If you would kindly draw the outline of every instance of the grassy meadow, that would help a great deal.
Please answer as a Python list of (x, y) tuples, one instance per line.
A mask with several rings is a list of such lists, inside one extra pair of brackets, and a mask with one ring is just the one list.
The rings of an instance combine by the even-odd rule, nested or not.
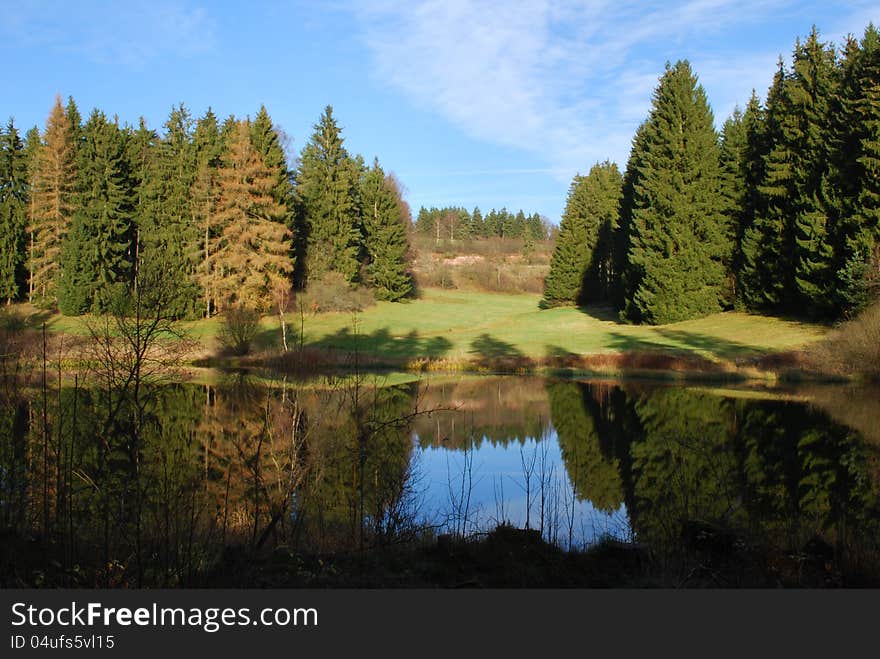
[(656, 351), (693, 355), (713, 361), (747, 358), (796, 349), (821, 339), (828, 329), (804, 322), (740, 313), (730, 312), (690, 321), (658, 327), (629, 325), (619, 322), (612, 310), (599, 308), (560, 308), (540, 310), (538, 295), (424, 289), (422, 299), (400, 304), (380, 303), (358, 314), (330, 313), (305, 317), (304, 345), (352, 351), (357, 347), (363, 352), (405, 358), (425, 357), (464, 361), (488, 358), (525, 357), (537, 360), (575, 355)]
[[(705, 364), (734, 364), (781, 352), (796, 350), (822, 339), (830, 331), (826, 327), (798, 321), (734, 312), (663, 326), (639, 326), (620, 323), (612, 310), (603, 308), (569, 308), (539, 309), (539, 295), (425, 288), (420, 298), (402, 303), (379, 302), (360, 312), (292, 313), (287, 315), (289, 347), (301, 345), (316, 352), (326, 350), (347, 353), (356, 351), (379, 362), (418, 368), (420, 361), (459, 367), (467, 364), (489, 366), (500, 363), (564, 364), (566, 359), (603, 355), (662, 354), (696, 359)], [(87, 335), (87, 318), (19, 314), (28, 326), (37, 327), (44, 322), (51, 333)], [(189, 335), (200, 343), (202, 356), (214, 355), (220, 347), (217, 341), (220, 319), (181, 323)], [(255, 352), (265, 354), (281, 349), (278, 316), (265, 316), (254, 344)]]

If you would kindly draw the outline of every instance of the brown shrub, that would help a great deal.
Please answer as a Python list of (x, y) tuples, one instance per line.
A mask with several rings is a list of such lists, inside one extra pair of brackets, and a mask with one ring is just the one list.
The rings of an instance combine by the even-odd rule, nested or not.
[(808, 351), (808, 361), (814, 368), (835, 373), (851, 375), (862, 375), (880, 380), (880, 299), (870, 306), (857, 317), (842, 324), (823, 341)]
[(307, 289), (300, 297), (300, 302), (307, 312), (315, 313), (333, 311), (351, 312), (360, 311), (376, 303), (371, 289), (364, 287), (352, 287), (341, 274), (334, 272), (329, 272), (321, 276), (310, 280)]

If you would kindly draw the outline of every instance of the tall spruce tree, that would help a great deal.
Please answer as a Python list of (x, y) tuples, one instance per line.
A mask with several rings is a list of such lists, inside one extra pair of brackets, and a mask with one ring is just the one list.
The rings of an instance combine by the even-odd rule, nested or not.
[[(739, 198), (738, 205), (728, 206), (728, 213), (732, 213), (736, 223), (736, 233), (733, 260), (737, 307), (760, 308), (763, 298), (758, 270), (761, 263), (754, 261), (760, 245), (754, 242), (759, 235), (754, 228), (757, 214), (761, 208), (761, 196), (757, 189), (764, 176), (764, 162), (769, 148), (764, 133), (765, 112), (754, 89), (742, 118), (742, 130), (746, 139), (739, 157), (739, 173), (743, 186), (741, 195), (735, 194), (733, 198)], [(725, 163), (726, 156), (722, 155), (722, 176), (731, 176), (725, 171), (733, 162)], [(746, 242), (747, 235), (751, 242), (747, 253)], [(738, 190), (734, 187), (727, 190)]]
[(743, 113), (737, 106), (733, 113), (724, 123), (721, 133), (720, 162), (720, 193), (722, 198), (725, 221), (725, 232), (730, 250), (724, 257), (724, 263), (726, 276), (723, 294), (723, 306), (732, 307), (735, 303), (737, 294), (734, 262), (736, 245), (739, 245), (738, 234), (745, 221), (747, 186), (746, 174), (748, 149), (748, 131)]
[(43, 137), (43, 143), (38, 150), (32, 183), (32, 202), (30, 206), (30, 231), (32, 238), (32, 245), (29, 251), (29, 281), (30, 301), (40, 307), (52, 307), (57, 305), (57, 281), (59, 276), (62, 244), (69, 229), (75, 205), (76, 161), (76, 135), (59, 97), (50, 112)]
[(807, 40), (796, 47), (790, 81), (786, 88), (792, 115), (784, 125), (785, 137), (795, 154), (794, 169), (794, 188), (795, 192), (793, 224), (794, 244), (794, 280), (800, 305), (813, 315), (827, 317), (833, 312), (834, 264), (832, 240), (833, 224), (829, 217), (832, 212), (829, 196), (831, 184), (829, 168), (832, 137), (830, 133), (832, 99), (836, 92), (836, 55), (833, 47), (820, 41), (815, 27)]
[(331, 106), (327, 106), (314, 128), (314, 133), (302, 151), (296, 179), (296, 186), (303, 214), (307, 245), (306, 279), (313, 279), (330, 270), (340, 272), (351, 284), (358, 279), (361, 242), (357, 194), (359, 167), (344, 147), (340, 129), (333, 115)]
[(740, 294), (748, 307), (755, 310), (769, 310), (780, 309), (786, 301), (793, 298), (794, 240), (790, 219), (793, 215), (794, 179), (792, 164), (794, 158), (791, 147), (785, 137), (785, 125), (791, 115), (786, 92), (787, 75), (784, 63), (781, 58), (772, 84), (768, 92), (763, 121), (758, 138), (760, 144), (750, 150), (750, 164), (760, 175), (755, 187), (756, 201), (752, 224), (744, 231), (740, 247), (741, 263), (739, 275)]
[(367, 256), (366, 274), (369, 285), (375, 289), (375, 294), (378, 299), (397, 301), (407, 296), (412, 290), (412, 279), (408, 269), (409, 243), (407, 233), (407, 219), (403, 215), (399, 189), (392, 178), (386, 176), (378, 161), (374, 160), (373, 166), (362, 176), (360, 196), (365, 248)]
[(232, 305), (240, 305), (259, 310), (267, 310), (275, 299), (289, 289), (292, 269), (290, 234), (285, 222), (288, 209), (274, 199), (273, 191), (278, 180), (279, 166), (268, 166), (251, 142), (251, 127), (247, 121), (240, 121), (232, 133), (218, 173), (218, 196), (214, 219), (219, 230), (209, 249), (209, 275), (206, 286), (211, 292), (216, 310), (221, 311)]
[(630, 319), (655, 324), (664, 324), (703, 316), (720, 310), (724, 291), (725, 271), (724, 260), (729, 251), (720, 187), (718, 138), (713, 125), (713, 117), (704, 92), (687, 61), (680, 61), (666, 69), (654, 94), (653, 107), (646, 126), (632, 211), (628, 260), (633, 277), (633, 292), (630, 310)]
[(643, 203), (638, 198), (637, 183), (646, 164), (646, 153), (645, 143), (649, 122), (645, 121), (638, 128), (633, 138), (631, 151), (623, 178), (619, 217), (612, 241), (612, 274), (611, 297), (622, 318), (637, 315), (632, 303), (634, 287), (634, 283), (640, 280), (641, 272), (637, 264), (630, 262), (629, 255), (632, 239), (633, 213), (637, 203)]
[(107, 311), (116, 296), (128, 286), (133, 272), (133, 233), (134, 198), (127, 154), (128, 134), (98, 110), (94, 110), (82, 130), (83, 142), (78, 161), (78, 203), (73, 215), (71, 230), (65, 239), (62, 254), (62, 275), (59, 288), (59, 309), (67, 315)]
[(622, 178), (616, 164), (607, 161), (594, 165), (587, 176), (576, 176), (571, 185), (545, 286), (543, 302), (546, 307), (564, 304), (602, 302), (608, 300), (612, 273), (612, 235), (617, 223), (622, 185)]
[(195, 278), (201, 290), (206, 318), (216, 311), (213, 307), (214, 293), (213, 278), (215, 274), (211, 267), (211, 246), (217, 239), (221, 228), (215, 220), (216, 209), (219, 197), (219, 173), (225, 148), (220, 126), (214, 113), (209, 109), (197, 123), (193, 137), (194, 179), (191, 186), (189, 202), (194, 226), (197, 230), (197, 240), (188, 253), (197, 265), (195, 269)]
[(848, 314), (860, 311), (880, 290), (880, 85), (880, 34), (874, 24), (869, 24), (860, 42), (853, 38), (848, 39), (844, 50), (838, 95), (832, 111), (833, 163), (836, 218), (833, 234), (835, 261), (834, 299), (838, 313)]
[(133, 198), (133, 250), (132, 261), (135, 274), (141, 269), (142, 251), (142, 244), (157, 208), (155, 172), (155, 159), (157, 154), (159, 139), (158, 134), (147, 126), (146, 121), (141, 116), (137, 130), (130, 130), (130, 138), (127, 142), (127, 150), (126, 157), (130, 174)]
[(0, 298), (10, 303), (19, 297), (23, 271), (27, 217), (28, 191), (28, 181), (27, 160), (24, 144), (11, 118), (4, 130), (0, 128)]
[(201, 310), (199, 290), (195, 280), (198, 232), (195, 223), (190, 195), (195, 176), (195, 155), (193, 145), (193, 122), (190, 112), (182, 103), (170, 110), (162, 136), (158, 138), (148, 129), (134, 133), (134, 146), (140, 176), (135, 175), (135, 189), (138, 199), (145, 205), (137, 209), (137, 238), (136, 249), (139, 265), (148, 271), (161, 270), (169, 283), (168, 312), (178, 317), (196, 317)]

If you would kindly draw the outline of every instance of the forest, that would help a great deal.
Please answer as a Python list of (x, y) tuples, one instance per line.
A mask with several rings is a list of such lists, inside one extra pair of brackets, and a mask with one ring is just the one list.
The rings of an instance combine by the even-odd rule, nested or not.
[(209, 317), (237, 305), (265, 312), (284, 305), (294, 284), (300, 288), (335, 271), (349, 284), (369, 283), (378, 299), (398, 299), (408, 294), (412, 286), (407, 269), (409, 210), (394, 179), (375, 161), (370, 165), (345, 150), (340, 129), (328, 105), (315, 127), (315, 132), (302, 151), (295, 171), (289, 167), (284, 138), (262, 106), (254, 119), (229, 117), (221, 123), (210, 109), (196, 121), (184, 104), (172, 109), (161, 136), (141, 120), (135, 129), (95, 109), (84, 123), (73, 97), (65, 105), (57, 98), (42, 133), (33, 127), (23, 138), (11, 120), (2, 135), (2, 203), (0, 295), (9, 302), (21, 300), (69, 315), (107, 312), (116, 296), (127, 292), (139, 271), (163, 272), (167, 286), (174, 291), (173, 314), (180, 318)]
[[(687, 60), (668, 64), (654, 91), (652, 109), (635, 134), (625, 170), (607, 160), (574, 177), (558, 228), (537, 212), (423, 207), (413, 221), (402, 183), (379, 164), (349, 153), (331, 106), (325, 108), (300, 154), (289, 154), (289, 138), (262, 106), (255, 117), (219, 119), (210, 108), (198, 119), (182, 104), (173, 108), (160, 134), (141, 119), (134, 127), (95, 108), (84, 121), (73, 98), (55, 101), (42, 131), (33, 126), (23, 137), (11, 119), (0, 136), (0, 296), (9, 303), (25, 302), (70, 316), (108, 312), (117, 298), (129, 296), (139, 273), (159, 272), (172, 295), (170, 314), (181, 319), (209, 318), (236, 307), (284, 316), (299, 291), (325, 288), (330, 298), (347, 289), (367, 289), (374, 299), (396, 301), (419, 296), (417, 254), (438, 245), (472, 245), (476, 242), (514, 240), (529, 265), (537, 244), (553, 244), (549, 267), (502, 281), (503, 259), (467, 275), (488, 290), (529, 293), (543, 288), (542, 306), (611, 305), (624, 322), (661, 325), (737, 310), (827, 322), (852, 317), (869, 305), (880, 287), (880, 59), (877, 28), (869, 24), (860, 40), (851, 36), (840, 48), (822, 41), (817, 30), (795, 44), (790, 63), (781, 58), (764, 101), (756, 93), (717, 130), (708, 97)], [(426, 267), (425, 285), (446, 287), (451, 279), (436, 262)]]
[(825, 320), (844, 318), (864, 308), (880, 288), (880, 53), (877, 28), (869, 24), (861, 40), (850, 37), (840, 50), (820, 40), (817, 30), (796, 43), (790, 65), (781, 60), (764, 102), (754, 93), (743, 111), (737, 109), (717, 134), (707, 96), (687, 60), (669, 64), (654, 91), (652, 111), (634, 136), (630, 156), (623, 174), (613, 162), (598, 163), (572, 181), (544, 294), (544, 305), (611, 303), (625, 320), (664, 325), (733, 308)]

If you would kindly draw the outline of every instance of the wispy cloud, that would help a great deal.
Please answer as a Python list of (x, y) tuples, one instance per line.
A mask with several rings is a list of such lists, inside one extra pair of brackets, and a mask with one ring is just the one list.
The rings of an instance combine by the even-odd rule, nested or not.
[(773, 74), (777, 54), (789, 44), (778, 44), (778, 49), (731, 57), (708, 47), (715, 35), (728, 35), (733, 28), (746, 33), (766, 17), (797, 5), (790, 0), (691, 0), (677, 3), (597, 0), (413, 0), (409, 2), (374, 0), (358, 6), (365, 41), (375, 58), (378, 77), (407, 95), (418, 106), (437, 112), (476, 139), (529, 151), (563, 179), (609, 157), (624, 165), (633, 132), (650, 108), (651, 94), (667, 58), (689, 57), (706, 87), (720, 123), (736, 104), (744, 105), (753, 87), (762, 95)]
[(81, 55), (99, 63), (113, 63), (131, 69), (142, 69), (156, 59), (165, 56), (193, 56), (210, 52), (216, 45), (215, 26), (207, 11), (199, 7), (191, 7), (178, 0), (162, 0), (140, 3), (107, 2), (98, 0), (71, 2), (53, 0), (25, 1), (14, 11), (3, 12), (0, 22), (0, 36), (12, 42), (52, 49), (60, 53)]

